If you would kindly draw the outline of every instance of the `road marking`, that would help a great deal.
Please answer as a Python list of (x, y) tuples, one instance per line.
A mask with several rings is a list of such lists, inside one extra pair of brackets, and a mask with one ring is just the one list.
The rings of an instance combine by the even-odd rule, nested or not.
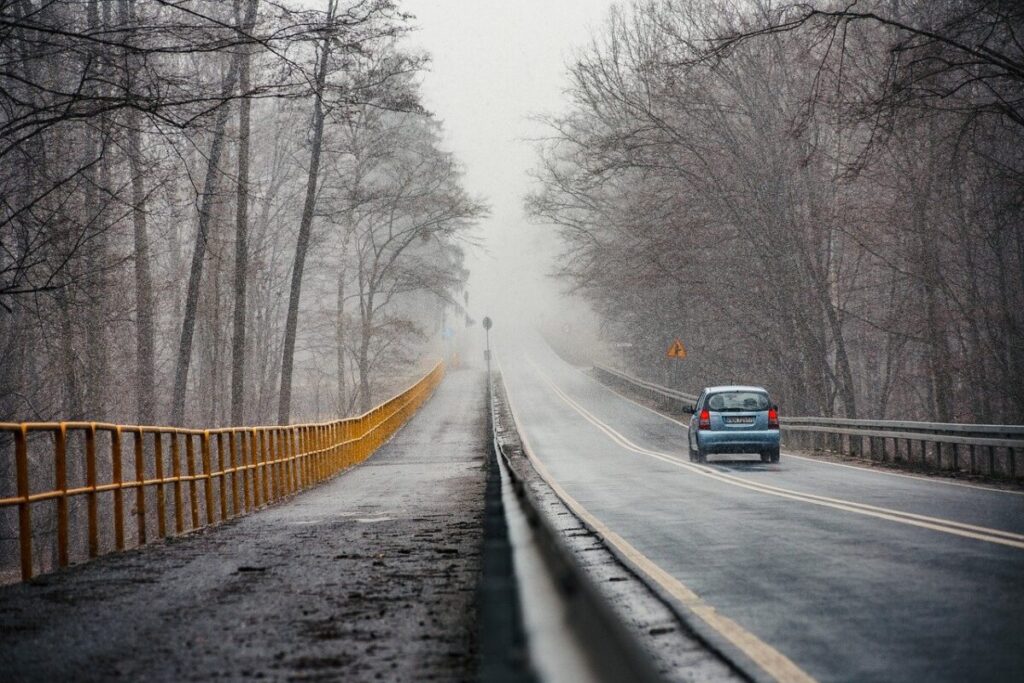
[(720, 613), (684, 584), (647, 557), (593, 515), (558, 483), (534, 452), (518, 418), (510, 390), (506, 385), (509, 407), (525, 452), (533, 467), (566, 505), (600, 535), (608, 543), (614, 547), (636, 567), (682, 604), (693, 614), (731, 643), (769, 675), (781, 683), (816, 683), (814, 679), (788, 658), (731, 619)]
[(530, 363), (539, 377), (559, 398), (612, 440), (626, 450), (645, 455), (726, 484), (778, 497), (918, 527), (1024, 550), (1024, 535), (1020, 534), (933, 517), (792, 490), (751, 481), (725, 473), (703, 465), (686, 462), (670, 454), (641, 447), (595, 416), (560, 389), (531, 359)]
[(786, 456), (806, 461), (811, 463), (857, 470), (866, 473), (903, 478), (917, 481), (998, 493), (1024, 496), (1024, 491), (1019, 491), (954, 481), (933, 477), (884, 471), (862, 466), (833, 462), (810, 457), (797, 455), (790, 452), (783, 452)]
[[(1024, 491), (1020, 491), (955, 481), (939, 478), (906, 473), (891, 472), (853, 464), (838, 463), (811, 457), (798, 455), (784, 450), (783, 455), (817, 465), (822, 465), (852, 469), (866, 474), (870, 474), (902, 478), (924, 483), (944, 485), (996, 493), (1024, 496)], [(690, 426), (684, 422), (671, 417), (660, 411), (645, 405), (590, 376), (584, 369), (573, 366), (579, 373), (598, 386), (623, 399), (645, 410), (682, 427), (688, 431)]]

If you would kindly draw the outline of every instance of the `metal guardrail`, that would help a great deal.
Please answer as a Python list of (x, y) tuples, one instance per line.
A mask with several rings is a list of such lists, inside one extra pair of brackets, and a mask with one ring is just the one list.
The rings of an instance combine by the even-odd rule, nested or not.
[(90, 559), (101, 555), (100, 501), (111, 504), (114, 550), (127, 548), (125, 493), (134, 491), (134, 546), (146, 545), (153, 530), (157, 538), (168, 537), (168, 507), (173, 515), (173, 534), (180, 534), (253, 511), (313, 486), (366, 459), (415, 413), (444, 377), (444, 366), (441, 362), (411, 387), (358, 417), (321, 423), (213, 429), (192, 429), (85, 422), (34, 423), (0, 423), (0, 433), (13, 435), (17, 495), (0, 499), (0, 510), (17, 507), (21, 578), (33, 577), (33, 542), (40, 530), (33, 528), (32, 509), (53, 500), (56, 504), (56, 564), (63, 567), (71, 563), (71, 503), (85, 497), (86, 509), (84, 531)]
[(633, 377), (623, 372), (600, 365), (593, 365), (596, 371), (610, 379), (626, 383), (632, 388), (641, 390), (654, 398), (678, 401), (683, 404), (693, 404), (699, 396), (676, 390), (648, 381)]
[[(506, 509), (514, 504), (525, 518), (531, 530), (530, 549), (516, 546), (514, 534), (510, 534), (513, 553), (530, 551), (537, 554), (556, 591), (558, 604), (543, 604), (543, 608), (559, 615), (570, 637), (589, 662), (593, 680), (615, 682), (657, 683), (664, 679), (653, 668), (649, 656), (625, 627), (616, 613), (592, 582), (539, 506), (506, 450), (496, 425), (507, 424), (511, 420), (499, 418), (499, 406), (495, 398), (495, 384), (501, 387), (500, 376), (488, 382), (489, 416), (494, 451), (502, 470), (508, 477), (515, 500), (506, 502)], [(531, 644), (527, 633), (526, 649), (536, 652), (537, 644)], [(518, 592), (522, 601), (524, 592), (530, 587), (524, 585)], [(558, 669), (557, 663), (549, 664), (548, 669)], [(502, 680), (510, 680), (506, 675)]]
[[(1024, 451), (1024, 425), (980, 425), (890, 420), (866, 420), (846, 418), (811, 417), (781, 417), (780, 422), (783, 437), (790, 447), (830, 450), (853, 456), (883, 461), (889, 460), (942, 469), (961, 470), (965, 465), (969, 472), (1014, 477), (1024, 474), (1018, 461)], [(594, 369), (603, 379), (627, 385), (633, 390), (658, 400), (668, 409), (679, 411), (696, 401), (697, 396), (658, 385), (610, 368), (595, 365)]]

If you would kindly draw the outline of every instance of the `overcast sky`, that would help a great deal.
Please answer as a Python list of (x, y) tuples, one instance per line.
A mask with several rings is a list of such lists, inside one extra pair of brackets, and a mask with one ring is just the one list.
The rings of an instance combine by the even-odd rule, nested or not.
[[(527, 119), (530, 115), (564, 110), (565, 66), (575, 50), (585, 44), (592, 30), (601, 26), (612, 0), (405, 0), (402, 7), (416, 16), (417, 31), (410, 42), (432, 54), (432, 67), (423, 82), (425, 103), (445, 124), (447, 145), (465, 165), (467, 190), (487, 200), (493, 211), (480, 230), (489, 254), (471, 256), (471, 308), (475, 316), (485, 313), (501, 289), (507, 294), (510, 287), (533, 287), (520, 271), (522, 255), (536, 251), (538, 229), (526, 226), (521, 202), (531, 183), (526, 173), (536, 165), (532, 139), (543, 130)], [(537, 265), (529, 280), (550, 267), (536, 258)]]

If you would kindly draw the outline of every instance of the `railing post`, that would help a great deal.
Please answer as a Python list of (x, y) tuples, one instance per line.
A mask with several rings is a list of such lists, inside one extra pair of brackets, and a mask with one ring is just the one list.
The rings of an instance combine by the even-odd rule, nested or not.
[(121, 487), (123, 483), (121, 443), (122, 428), (118, 425), (111, 434), (111, 449), (113, 482), (116, 487), (113, 491), (114, 507), (114, 518), (115, 546), (118, 551), (124, 550), (125, 546), (124, 531), (124, 518), (123, 491)]
[(243, 504), (247, 513), (256, 507), (256, 495), (255, 454), (256, 428), (250, 428), (244, 431), (244, 439), (240, 444), (240, 461), (243, 468)]
[(195, 529), (199, 527), (198, 493), (197, 489), (195, 459), (193, 434), (185, 433), (186, 453), (186, 465), (188, 478), (190, 501), (191, 523), (191, 529)]
[(261, 475), (263, 504), (265, 505), (271, 502), (270, 493), (271, 489), (270, 472), (268, 472), (268, 441), (270, 437), (270, 430), (266, 429), (260, 429), (260, 465)]
[(158, 481), (157, 488), (157, 507), (158, 535), (161, 539), (166, 537), (166, 489), (163, 450), (163, 434), (158, 431), (154, 433), (155, 475)]
[(299, 466), (300, 466), (298, 449), (296, 439), (297, 428), (291, 427), (287, 431), (288, 436), (289, 450), (291, 466), (292, 485), (293, 493), (302, 490)]
[(212, 525), (215, 520), (213, 500), (212, 471), (212, 460), (209, 439), (209, 430), (204, 430), (201, 436), (201, 454), (204, 482), (204, 498), (207, 524)]
[(263, 483), (263, 477), (261, 457), (262, 449), (263, 429), (254, 429), (252, 433), (252, 438), (250, 444), (250, 454), (253, 476), (253, 502), (255, 510), (260, 508), (262, 503)]
[(268, 442), (268, 455), (271, 489), (271, 501), (277, 501), (280, 497), (280, 474), (278, 464), (278, 450), (277, 445), (279, 428), (272, 428), (267, 432)]
[(321, 483), (326, 479), (327, 475), (324, 461), (323, 440), (322, 428), (318, 425), (314, 425), (310, 427), (314, 454), (313, 458), (317, 483)]
[(239, 505), (240, 499), (238, 489), (239, 476), (238, 465), (238, 441), (239, 433), (233, 428), (229, 433), (229, 448), (230, 466), (232, 471), (231, 478), (232, 501), (231, 512), (232, 517), (239, 515)]
[(251, 466), (253, 446), (255, 435), (255, 429), (246, 429), (240, 434), (241, 440), (239, 444), (240, 457), (239, 462), (242, 468), (242, 488), (244, 511), (249, 512), (252, 508), (252, 501), (255, 496), (255, 484), (252, 485), (253, 493), (250, 493), (250, 483), (255, 481), (252, 472)]
[(140, 427), (134, 434), (135, 473), (137, 485), (136, 492), (136, 508), (138, 545), (143, 545), (147, 542), (146, 535), (146, 504), (145, 487), (143, 483), (145, 479), (144, 454), (144, 433)]
[(293, 450), (296, 460), (296, 470), (298, 482), (298, 486), (301, 491), (309, 487), (309, 483), (305, 463), (304, 452), (303, 431), (303, 427), (295, 427), (292, 434), (293, 446)]
[(95, 446), (96, 424), (91, 422), (86, 432), (86, 461), (87, 479), (86, 484), (89, 490), (87, 497), (88, 538), (89, 557), (94, 558), (98, 556), (99, 552), (98, 523), (98, 493), (96, 492), (97, 476)]
[(175, 523), (176, 534), (180, 534), (184, 532), (184, 509), (183, 494), (181, 476), (179, 433), (175, 431), (171, 433), (172, 454), (172, 477), (174, 485)]
[(58, 566), (65, 567), (69, 565), (69, 506), (67, 492), (66, 445), (66, 425), (62, 422), (54, 433), (55, 443), (55, 462), (56, 488), (62, 492), (61, 496), (57, 499), (58, 516), (57, 523), (58, 545)]
[(218, 432), (216, 436), (217, 440), (219, 493), (220, 521), (226, 520), (228, 516), (227, 497), (227, 479), (223, 432)]
[(31, 579), (32, 575), (32, 536), (31, 513), (29, 498), (30, 493), (28, 464), (27, 431), (27, 426), (23, 423), (15, 434), (15, 445), (17, 488), (19, 500), (19, 534), (21, 571), (23, 580)]

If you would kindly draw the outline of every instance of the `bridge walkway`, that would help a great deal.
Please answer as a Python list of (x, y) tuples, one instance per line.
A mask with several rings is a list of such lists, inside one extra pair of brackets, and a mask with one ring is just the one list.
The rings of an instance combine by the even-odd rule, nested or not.
[(486, 387), (482, 370), (451, 370), (433, 397), (401, 431), (366, 462), (327, 483), (262, 512), (165, 542), (114, 555), (0, 590), (0, 669), (7, 680), (284, 680), (471, 679), (477, 670), (475, 593), (480, 566), (487, 427), (481, 405)]

